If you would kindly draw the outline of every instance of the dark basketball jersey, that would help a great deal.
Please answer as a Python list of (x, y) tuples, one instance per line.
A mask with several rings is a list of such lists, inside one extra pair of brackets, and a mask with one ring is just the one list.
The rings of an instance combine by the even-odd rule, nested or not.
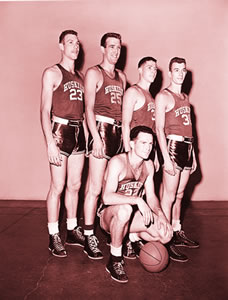
[(172, 134), (180, 135), (181, 136), (192, 137), (192, 131), (191, 114), (191, 110), (189, 100), (187, 96), (188, 95), (182, 94), (184, 95), (184, 99), (181, 98), (170, 90), (168, 89), (164, 89), (167, 91), (172, 95), (175, 101), (175, 105), (174, 106), (170, 111), (166, 112), (165, 119), (165, 132), (166, 136)]
[(53, 92), (52, 107), (52, 114), (55, 116), (67, 119), (76, 120), (83, 120), (84, 100), (84, 89), (83, 80), (77, 72), (73, 74), (64, 69), (59, 63), (57, 65), (62, 73), (62, 80), (60, 84), (57, 89)]
[(96, 97), (94, 107), (94, 111), (95, 115), (100, 115), (112, 118), (118, 121), (122, 121), (122, 101), (124, 89), (123, 87), (123, 83), (117, 71), (115, 69), (115, 76), (113, 79), (109, 77), (102, 67), (99, 64), (97, 67), (101, 70), (103, 77), (103, 83), (101, 87), (97, 93), (96, 92)]
[(138, 179), (136, 179), (129, 161), (129, 158), (127, 153), (126, 153), (122, 155), (125, 155), (126, 165), (127, 170), (125, 178), (122, 179), (118, 184), (117, 193), (122, 194), (128, 196), (141, 196), (144, 192), (144, 184), (147, 178), (149, 173), (147, 169), (145, 161), (143, 161), (142, 166), (141, 173)]
[(132, 128), (138, 126), (145, 126), (150, 127), (154, 132), (155, 130), (155, 101), (151, 95), (140, 87), (141, 86), (135, 85), (136, 88), (142, 91), (143, 94), (145, 98), (145, 102), (143, 106), (137, 110), (133, 112), (132, 120), (130, 126)]

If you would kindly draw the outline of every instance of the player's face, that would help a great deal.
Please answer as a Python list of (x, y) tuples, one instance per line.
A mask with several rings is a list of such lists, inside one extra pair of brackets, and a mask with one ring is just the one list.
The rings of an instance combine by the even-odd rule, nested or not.
[(140, 132), (138, 135), (138, 136), (134, 142), (134, 150), (136, 154), (137, 155), (142, 158), (145, 159), (147, 159), (148, 158), (150, 153), (152, 149), (153, 143), (153, 137), (152, 135), (148, 133)]
[(73, 60), (75, 60), (77, 59), (80, 47), (80, 44), (77, 36), (72, 34), (67, 34), (64, 38), (62, 45), (62, 46), (61, 50), (63, 51), (63, 55)]
[(169, 73), (169, 77), (170, 76), (172, 82), (178, 85), (182, 85), (183, 82), (187, 73), (186, 67), (185, 63), (176, 63), (175, 61), (172, 65), (171, 70)]
[(103, 51), (104, 57), (109, 63), (115, 65), (117, 62), (119, 58), (121, 49), (121, 44), (119, 39), (110, 37), (106, 39), (106, 48), (102, 47)]
[(157, 66), (156, 62), (152, 61), (146, 61), (140, 68), (140, 70), (139, 68), (142, 77), (147, 81), (151, 83), (153, 82), (157, 74)]

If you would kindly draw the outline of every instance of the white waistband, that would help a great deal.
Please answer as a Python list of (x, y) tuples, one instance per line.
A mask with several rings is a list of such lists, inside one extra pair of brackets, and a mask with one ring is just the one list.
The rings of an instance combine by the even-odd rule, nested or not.
[(121, 122), (122, 121), (117, 121), (114, 119), (109, 117), (98, 115), (96, 115), (96, 121), (104, 122), (110, 124), (114, 125), (115, 124), (119, 124), (120, 126)]
[(172, 134), (171, 134), (167, 136), (167, 140), (168, 139), (181, 142), (193, 142), (193, 138), (192, 137), (188, 137)]
[(73, 124), (74, 122), (77, 123), (82, 122), (82, 120), (70, 120), (62, 118), (56, 116), (52, 116), (52, 121), (55, 122), (65, 125), (67, 125), (72, 122)]

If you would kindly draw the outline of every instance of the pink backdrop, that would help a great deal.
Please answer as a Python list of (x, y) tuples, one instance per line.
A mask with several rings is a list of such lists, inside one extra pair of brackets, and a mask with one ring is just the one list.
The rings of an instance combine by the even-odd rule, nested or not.
[(126, 50), (126, 61), (125, 70), (130, 84), (134, 83), (137, 79), (136, 63), (144, 56), (151, 55), (157, 58), (160, 71), (161, 87), (167, 86), (168, 82), (167, 71), (169, 59), (174, 56), (182, 56), (186, 58), (191, 77), (190, 99), (193, 106), (196, 118), (196, 128), (198, 139), (200, 168), (197, 175), (192, 178), (192, 184), (196, 183), (192, 196), (192, 200), (228, 200), (228, 194), (228, 157), (227, 120), (226, 116), (228, 109), (227, 93), (228, 73), (228, 42), (227, 38), (228, 18), (228, 2), (224, 0), (204, 0), (198, 1), (184, 0), (143, 0), (139, 1), (129, 0), (122, 1), (96, 0), (77, 0), (79, 1), (63, 2), (0, 2), (0, 34), (1, 44), (0, 57), (1, 107), (0, 112), (1, 146), (0, 199), (45, 199), (49, 185), (49, 169), (46, 156), (46, 152), (39, 119), (41, 76), (44, 68), (58, 62), (60, 55), (58, 48), (58, 37), (61, 31), (69, 28), (77, 30), (84, 49), (85, 56), (82, 71), (85, 72), (86, 68), (101, 61), (101, 55), (99, 44), (100, 38), (106, 31), (115, 31), (121, 33)]

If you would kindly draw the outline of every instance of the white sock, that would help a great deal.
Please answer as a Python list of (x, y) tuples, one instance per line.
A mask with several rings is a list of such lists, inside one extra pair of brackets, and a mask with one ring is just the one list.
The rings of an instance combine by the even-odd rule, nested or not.
[(55, 222), (48, 223), (48, 231), (50, 235), (57, 234), (55, 233), (59, 233), (58, 222), (59, 221)]
[(140, 240), (140, 238), (137, 233), (129, 233), (129, 239), (131, 242), (135, 242)]
[(94, 230), (93, 229), (91, 230), (84, 230), (84, 235), (89, 236), (90, 235), (94, 235)]
[(77, 225), (77, 218), (69, 218), (71, 219), (67, 218), (66, 220), (67, 224), (67, 230), (73, 230)]
[(181, 225), (180, 220), (172, 220), (172, 226), (174, 231), (180, 231), (181, 229)]
[(111, 245), (113, 244), (110, 244), (110, 251), (111, 255), (119, 257), (123, 256), (122, 255), (122, 245), (119, 247), (115, 247)]

